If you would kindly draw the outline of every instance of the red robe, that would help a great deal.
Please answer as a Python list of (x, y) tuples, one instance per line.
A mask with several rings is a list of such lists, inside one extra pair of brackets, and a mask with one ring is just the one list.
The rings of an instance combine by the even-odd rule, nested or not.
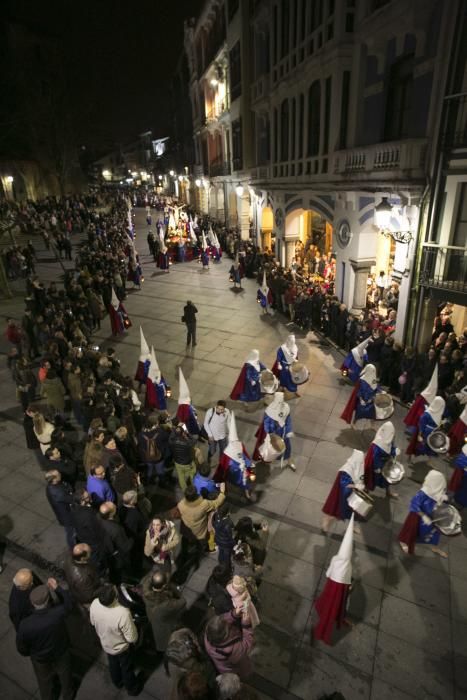
[(467, 427), (463, 421), (459, 417), (449, 430), (448, 435), (450, 440), (449, 455), (454, 456), (461, 452), (462, 448), (465, 444), (467, 432)]
[(280, 371), (278, 368), (278, 360), (276, 359), (271, 369), (272, 373), (279, 379), (280, 378), (279, 373), (280, 375)]
[(460, 488), (462, 483), (464, 472), (461, 468), (454, 468), (453, 472), (450, 479), (447, 490), (451, 492), (456, 493)]
[(360, 381), (357, 381), (349, 399), (340, 417), (349, 424), (351, 424), (353, 415), (356, 409), (357, 402), (358, 398), (357, 396), (360, 385)]
[(338, 472), (332, 487), (329, 493), (325, 503), (322, 508), (322, 512), (327, 515), (332, 516), (341, 520), (343, 517), (340, 506), (340, 472)]
[(190, 404), (179, 404), (178, 406), (176, 415), (180, 422), (182, 422), (186, 424), (187, 422), (190, 418)]
[(403, 421), (408, 427), (418, 427), (418, 422), (428, 404), (427, 402), (421, 394), (419, 394), (413, 403)]
[(366, 453), (364, 463), (364, 479), (366, 488), (372, 492), (375, 488), (375, 477), (373, 467), (373, 460), (374, 462), (373, 454), (375, 445), (372, 443)]
[(257, 438), (253, 454), (253, 460), (261, 461), (262, 459), (261, 455), (259, 451), (260, 446), (262, 445), (265, 439), (267, 434), (265, 430), (263, 421), (262, 420), (255, 434), (256, 439)]
[(120, 303), (117, 311), (111, 304), (108, 308), (111, 325), (112, 334), (115, 335), (123, 334), (132, 324), (124, 307), (122, 303)]
[(331, 646), (334, 624), (337, 628), (341, 627), (345, 618), (346, 606), (350, 585), (336, 582), (328, 578), (321, 594), (315, 602), (315, 607), (319, 615), (319, 621), (313, 630), (313, 635), (315, 640), (320, 640)]
[[(161, 406), (159, 397), (153, 382), (150, 378), (146, 378), (146, 389), (145, 404), (146, 408), (153, 409), (155, 408), (161, 410), (166, 407)], [(161, 377), (161, 381), (163, 381), (163, 377)]]
[(233, 400), (239, 400), (240, 396), (243, 392), (245, 384), (246, 378), (246, 364), (244, 364), (237, 380), (229, 397)]
[(409, 554), (414, 554), (415, 544), (418, 536), (419, 520), (420, 516), (414, 512), (409, 512), (398, 536), (399, 542), (407, 545)]
[(137, 369), (135, 375), (134, 379), (139, 382), (141, 383), (145, 382), (145, 363), (141, 361), (138, 361)]

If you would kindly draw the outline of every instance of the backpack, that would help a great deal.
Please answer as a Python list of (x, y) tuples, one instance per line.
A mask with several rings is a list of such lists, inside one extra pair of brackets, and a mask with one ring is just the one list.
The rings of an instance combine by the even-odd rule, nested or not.
[(157, 462), (161, 460), (161, 453), (155, 441), (155, 438), (142, 434), (145, 443), (144, 456), (144, 461), (149, 462)]

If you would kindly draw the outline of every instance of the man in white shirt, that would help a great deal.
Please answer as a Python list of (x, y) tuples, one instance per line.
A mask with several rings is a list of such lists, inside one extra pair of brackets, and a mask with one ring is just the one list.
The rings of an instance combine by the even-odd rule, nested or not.
[(90, 622), (95, 628), (103, 649), (107, 655), (110, 673), (112, 681), (117, 688), (125, 688), (129, 696), (136, 696), (141, 692), (143, 685), (142, 680), (135, 675), (131, 647), (138, 639), (138, 632), (131, 615), (130, 610), (119, 603), (114, 585), (107, 584), (101, 590), (98, 597), (94, 599), (90, 607)]
[(226, 407), (226, 402), (220, 399), (214, 407), (209, 409), (206, 413), (204, 421), (204, 428), (208, 436), (209, 441), (208, 452), (208, 461), (210, 462), (218, 448), (220, 457), (227, 445), (228, 428), (230, 421), (230, 412)]

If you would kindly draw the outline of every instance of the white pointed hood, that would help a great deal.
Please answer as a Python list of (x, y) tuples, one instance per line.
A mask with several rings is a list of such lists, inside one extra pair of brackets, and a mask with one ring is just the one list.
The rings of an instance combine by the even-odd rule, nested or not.
[(367, 346), (372, 339), (371, 335), (351, 350), (352, 355), (357, 364), (361, 367), (363, 367), (364, 361), (364, 353)]
[(421, 392), (421, 396), (425, 399), (428, 404), (431, 404), (437, 395), (438, 389), (438, 365), (436, 364), (433, 372), (429, 382), (426, 388)]
[(435, 397), (428, 407), (425, 409), (427, 413), (429, 413), (433, 420), (438, 427), (441, 424), (442, 418), (445, 408), (445, 400), (441, 397)]
[(189, 225), (189, 229), (190, 237), (193, 242), (193, 243), (197, 244), (197, 238), (194, 230), (194, 226), (192, 220), (190, 220)]
[(112, 288), (111, 303), (112, 307), (116, 310), (118, 310), (120, 303), (120, 302), (113, 287)]
[(285, 342), (280, 346), (283, 352), (287, 363), (290, 364), (296, 361), (298, 356), (298, 348), (296, 344), (295, 335), (291, 333), (287, 338)]
[(144, 336), (142, 327), (140, 325), (140, 354), (139, 361), (144, 363), (146, 360), (150, 359), (150, 355), (151, 355), (149, 347), (146, 340)]
[(378, 384), (376, 374), (376, 367), (372, 364), (367, 364), (364, 368), (360, 374), (360, 379), (366, 381), (372, 389), (376, 388)]
[(185, 379), (181, 368), (179, 368), (179, 393), (178, 404), (191, 404), (191, 400), (190, 393), (187, 383)]
[(159, 232), (159, 236), (161, 245), (161, 251), (164, 255), (167, 251), (167, 247), (165, 243), (165, 231), (163, 226), (162, 225)]
[(262, 292), (266, 297), (269, 291), (268, 284), (267, 286), (266, 269), (265, 271), (264, 269), (263, 274), (262, 284), (260, 288)]
[(229, 426), (228, 437), (228, 445), (224, 452), (227, 456), (237, 461), (241, 461), (243, 458), (243, 447), (242, 443), (239, 439), (237, 431), (235, 416), (233, 410), (231, 413)]
[(284, 401), (284, 392), (277, 392), (274, 394), (274, 398), (272, 402), (265, 410), (265, 414), (267, 415), (279, 423), (280, 427), (284, 426), (287, 418), (290, 413), (290, 408), (288, 404)]
[(219, 240), (216, 233), (214, 233), (214, 246), (219, 249), (221, 248)]
[(372, 443), (379, 447), (388, 454), (390, 454), (392, 445), (395, 435), (395, 427), (391, 421), (386, 421), (377, 431)]
[(253, 349), (248, 355), (246, 361), (246, 363), (251, 365), (258, 371), (260, 371), (260, 364), (259, 360), (260, 356), (259, 350), (255, 349)]
[(447, 487), (446, 479), (441, 472), (432, 469), (428, 473), (423, 483), (421, 490), (429, 497), (436, 501), (437, 505), (439, 505), (443, 502)]
[(211, 224), (209, 224), (208, 233), (208, 235), (209, 241), (211, 245), (215, 245), (214, 240), (215, 240), (215, 236)]
[(364, 469), (364, 454), (361, 450), (354, 449), (351, 455), (338, 471), (342, 471), (348, 474), (352, 478), (352, 482), (357, 485), (363, 485)]
[(154, 348), (155, 347), (151, 346), (150, 360), (150, 364), (147, 377), (153, 382), (158, 384), (161, 380), (161, 373), (157, 361), (155, 354)]
[(205, 252), (208, 248), (208, 246), (205, 233), (204, 234), (204, 230), (202, 233), (202, 248)]
[(354, 523), (354, 514), (353, 512), (337, 554), (332, 557), (331, 561), (326, 573), (328, 578), (337, 583), (350, 585), (352, 578), (352, 565), (353, 545)]

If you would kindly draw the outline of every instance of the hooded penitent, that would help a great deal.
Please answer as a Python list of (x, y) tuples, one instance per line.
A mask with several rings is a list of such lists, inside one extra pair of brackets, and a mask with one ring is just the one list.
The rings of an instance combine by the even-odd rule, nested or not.
[(437, 395), (438, 389), (438, 365), (436, 365), (433, 372), (429, 382), (426, 388), (421, 392), (421, 396), (424, 398), (427, 404), (431, 404), (434, 400)]
[(208, 246), (205, 234), (203, 230), (202, 237), (202, 248), (205, 252), (208, 248)]
[(367, 364), (364, 368), (360, 374), (360, 380), (364, 381), (374, 390), (378, 385), (375, 366), (371, 364)]
[(141, 383), (145, 381), (147, 377), (150, 363), (151, 354), (147, 343), (143, 333), (142, 327), (140, 325), (140, 354), (136, 372), (135, 379)]
[(337, 554), (333, 557), (326, 573), (327, 579), (323, 592), (315, 602), (315, 607), (319, 617), (319, 621), (313, 631), (314, 640), (321, 640), (327, 644), (331, 644), (334, 626), (340, 628), (345, 619), (346, 613), (347, 600), (352, 578), (352, 562), (353, 546), (354, 514), (352, 514), (343, 539)]
[(112, 286), (111, 305), (115, 310), (116, 312), (119, 308), (120, 304), (120, 302), (118, 298), (113, 287)]
[(150, 364), (148, 373), (147, 377), (149, 380), (158, 384), (161, 380), (161, 373), (157, 361), (155, 354), (154, 348), (152, 345), (150, 356)]
[(263, 294), (267, 297), (269, 290), (269, 288), (267, 284), (266, 269), (265, 271), (264, 269), (263, 274), (262, 284), (260, 288)]
[(430, 470), (425, 479), (421, 488), (424, 493), (435, 501), (439, 506), (445, 499), (447, 484), (446, 479), (442, 473), (436, 470)]
[(253, 366), (258, 372), (261, 370), (260, 361), (259, 362), (260, 355), (259, 350), (255, 349), (254, 349), (252, 350), (251, 350), (247, 357), (246, 362), (247, 363)]
[(165, 243), (165, 233), (164, 228), (162, 225), (159, 232), (160, 243), (161, 247), (161, 253), (164, 254), (167, 252), (167, 247)]
[(368, 345), (372, 339), (370, 335), (368, 338), (367, 338), (351, 350), (351, 353), (354, 359), (360, 367), (363, 367), (364, 361), (364, 356), (365, 350)]
[(361, 450), (354, 449), (351, 456), (347, 460), (340, 468), (338, 471), (342, 471), (347, 473), (352, 479), (352, 482), (357, 485), (362, 484), (364, 471), (364, 454)]
[(430, 415), (437, 426), (441, 424), (442, 419), (445, 408), (445, 400), (441, 397), (435, 397), (434, 399), (427, 408), (426, 411)]
[(139, 358), (140, 362), (145, 362), (150, 359), (151, 353), (148, 345), (144, 335), (142, 327), (140, 325), (140, 356)]
[(291, 333), (287, 338), (284, 344), (281, 345), (281, 348), (284, 354), (287, 364), (291, 364), (297, 360), (298, 353), (298, 349), (296, 344), (295, 335)]
[(238, 462), (242, 461), (243, 453), (243, 446), (241, 441), (239, 440), (237, 430), (235, 416), (232, 410), (230, 421), (228, 435), (228, 445), (224, 451), (224, 455), (225, 454), (232, 459)]
[(275, 392), (273, 402), (266, 408), (265, 413), (267, 415), (277, 422), (282, 428), (285, 425), (287, 418), (290, 413), (290, 408), (288, 404), (284, 401), (284, 392)]
[(179, 368), (179, 394), (178, 403), (179, 405), (184, 404), (191, 404), (191, 400), (190, 393), (187, 383), (185, 379), (181, 368)]
[(394, 426), (391, 421), (387, 421), (379, 428), (372, 442), (383, 450), (385, 453), (390, 454), (391, 452), (392, 445), (395, 435), (395, 430)]

